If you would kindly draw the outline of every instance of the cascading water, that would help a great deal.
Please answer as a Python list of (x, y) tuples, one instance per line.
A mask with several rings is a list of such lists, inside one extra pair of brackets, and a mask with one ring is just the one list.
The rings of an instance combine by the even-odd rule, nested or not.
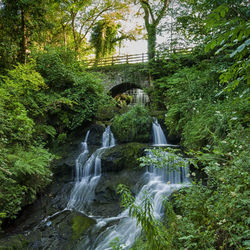
[(80, 181), (80, 176), (82, 176), (82, 166), (83, 162), (85, 162), (88, 156), (89, 150), (88, 152), (88, 147), (87, 142), (90, 131), (88, 130), (86, 134), (84, 142), (81, 143), (82, 151), (82, 152), (78, 157), (76, 160), (75, 167), (75, 182)]
[(125, 94), (127, 94), (131, 96), (132, 96), (132, 105), (137, 104), (142, 104), (144, 105), (149, 102), (149, 98), (147, 94), (142, 90), (137, 88), (132, 88), (134, 89), (131, 89), (125, 92)]
[[(162, 203), (164, 196), (168, 196), (175, 190), (177, 190), (188, 184), (187, 174), (188, 172), (188, 167), (179, 167), (179, 169), (173, 170), (170, 162), (164, 169), (160, 169), (153, 166), (150, 167), (142, 177), (146, 182), (136, 197), (135, 202), (139, 205), (141, 204), (144, 198), (145, 192), (152, 196), (153, 216), (158, 219), (162, 216)], [(141, 227), (137, 225), (137, 221), (129, 216), (129, 210), (127, 209), (116, 217), (104, 219), (97, 220), (96, 228), (102, 228), (106, 225), (111, 221), (115, 221), (119, 220), (118, 224), (108, 227), (98, 236), (94, 243), (88, 248), (89, 250), (93, 249), (97, 250), (112, 249), (110, 245), (111, 242), (118, 238), (121, 244), (123, 249), (129, 249), (133, 244), (136, 238), (140, 235), (141, 231)], [(163, 146), (167, 145), (167, 141), (161, 127), (155, 119), (152, 126), (154, 136), (154, 140), (153, 145), (159, 145)], [(178, 161), (185, 161), (181, 157)]]
[(167, 141), (165, 136), (160, 125), (161, 124), (159, 124), (157, 119), (155, 119), (152, 125), (153, 135), (153, 145), (156, 146), (163, 146), (167, 145)]
[(102, 146), (98, 149), (87, 159), (88, 155), (88, 148), (87, 143), (89, 131), (87, 133), (84, 142), (82, 143), (83, 151), (79, 156), (76, 161), (76, 169), (75, 184), (72, 190), (69, 201), (66, 208), (70, 210), (74, 209), (80, 211), (84, 211), (87, 205), (91, 203), (94, 198), (94, 192), (97, 185), (101, 176), (101, 156), (105, 149), (111, 147), (115, 145), (115, 140), (109, 126), (105, 130), (102, 137)]

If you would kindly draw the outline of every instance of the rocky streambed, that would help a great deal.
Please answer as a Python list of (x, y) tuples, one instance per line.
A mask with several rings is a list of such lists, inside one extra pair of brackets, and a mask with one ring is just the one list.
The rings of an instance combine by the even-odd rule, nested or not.
[[(90, 245), (91, 238), (95, 237), (92, 230), (98, 218), (107, 218), (116, 216), (121, 212), (120, 199), (116, 192), (116, 188), (118, 184), (124, 184), (129, 186), (133, 193), (137, 193), (143, 184), (139, 180), (144, 170), (139, 168), (137, 159), (142, 156), (144, 151), (149, 145), (134, 142), (118, 145), (108, 149), (102, 154), (102, 175), (95, 189), (95, 198), (84, 213), (68, 210), (66, 209), (70, 194), (74, 184), (74, 172), (75, 162), (80, 152), (80, 144), (84, 139), (85, 132), (76, 135), (64, 150), (63, 157), (57, 161), (54, 167), (54, 176), (53, 181), (49, 187), (38, 198), (35, 203), (23, 209), (22, 213), (18, 217), (15, 222), (5, 228), (5, 232), (2, 232), (0, 238), (0, 249), (75, 249), (79, 241)], [(104, 127), (95, 125), (90, 127), (90, 132), (88, 142), (90, 153), (100, 146), (102, 134), (105, 128)]]

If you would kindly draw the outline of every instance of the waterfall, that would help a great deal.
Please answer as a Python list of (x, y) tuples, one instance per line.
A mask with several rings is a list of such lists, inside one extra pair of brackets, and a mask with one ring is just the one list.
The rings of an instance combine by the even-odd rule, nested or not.
[(102, 146), (98, 149), (88, 158), (88, 154), (89, 154), (87, 142), (89, 134), (89, 130), (87, 133), (84, 142), (82, 142), (82, 151), (76, 160), (75, 169), (76, 174), (75, 175), (75, 184), (71, 192), (70, 198), (67, 205), (67, 209), (74, 209), (79, 211), (83, 211), (91, 202), (94, 198), (95, 189), (98, 183), (101, 176), (101, 156), (105, 149), (111, 147), (115, 145), (115, 140), (113, 134), (110, 129), (109, 125), (105, 130), (102, 136)]
[(144, 105), (149, 102), (149, 98), (147, 94), (141, 89), (136, 88), (132, 88), (134, 89), (131, 89), (125, 92), (125, 94), (127, 94), (131, 96), (132, 96), (132, 105), (138, 104), (142, 104)]
[[(142, 180), (146, 180), (144, 185), (137, 195), (135, 200), (136, 204), (140, 205), (144, 199), (145, 192), (151, 195), (152, 199), (153, 214), (156, 219), (162, 218), (162, 202), (164, 197), (171, 195), (172, 192), (181, 188), (188, 184), (189, 182), (187, 178), (188, 171), (188, 167), (180, 167), (177, 169), (173, 170), (172, 166), (173, 162), (169, 162), (165, 168), (157, 168), (154, 166), (150, 166), (142, 177)], [(129, 217), (129, 209), (126, 209), (116, 217), (97, 220), (96, 228), (102, 228), (106, 226), (107, 228), (100, 233), (93, 244), (87, 249), (92, 250), (100, 250), (113, 249), (110, 245), (111, 242), (118, 238), (121, 244), (123, 249), (129, 249), (133, 244), (141, 232), (141, 227), (137, 224), (136, 219)], [(167, 146), (167, 141), (161, 127), (155, 119), (152, 126), (154, 137), (153, 145)], [(115, 225), (109, 226), (109, 221), (116, 221), (119, 220), (119, 223)], [(176, 160), (185, 164), (184, 159), (180, 158)], [(164, 151), (163, 153), (163, 157), (167, 157)]]
[(83, 162), (85, 162), (89, 152), (88, 149), (88, 147), (87, 142), (90, 131), (88, 130), (85, 137), (85, 140), (81, 143), (82, 151), (76, 160), (75, 167), (75, 182), (80, 181), (80, 176), (82, 176), (82, 166)]
[(156, 146), (163, 146), (167, 145), (167, 141), (165, 136), (160, 125), (161, 124), (159, 124), (157, 119), (155, 119), (152, 125), (153, 135), (153, 145)]

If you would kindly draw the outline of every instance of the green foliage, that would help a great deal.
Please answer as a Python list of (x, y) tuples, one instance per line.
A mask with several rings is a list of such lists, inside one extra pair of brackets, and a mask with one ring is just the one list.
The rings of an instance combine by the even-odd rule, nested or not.
[(117, 187), (117, 193), (121, 195), (121, 203), (122, 207), (127, 208), (131, 206), (135, 201), (135, 198), (131, 195), (131, 191), (130, 190), (127, 186), (123, 184), (119, 184)]
[[(92, 117), (102, 98), (103, 89), (98, 79), (91, 74), (80, 72), (80, 67), (76, 73), (73, 65), (70, 67), (61, 62), (60, 67), (54, 62), (55, 68), (48, 72), (47, 86), (45, 83), (44, 78), (34, 69), (42, 67), (39, 59), (37, 65), (32, 64), (20, 65), (9, 71), (7, 75), (1, 77), (0, 88), (0, 114), (1, 118), (0, 123), (0, 158), (1, 162), (0, 171), (1, 193), (0, 202), (1, 220), (7, 218), (14, 218), (22, 207), (33, 202), (37, 194), (50, 182), (51, 172), (49, 169), (49, 164), (54, 157), (48, 151), (36, 145), (46, 142), (49, 137), (54, 138), (57, 133), (61, 131), (60, 142), (64, 140), (62, 136), (65, 129), (73, 129)], [(72, 84), (64, 89), (60, 86), (61, 91), (56, 92), (52, 92), (51, 82), (56, 84), (56, 79), (63, 78), (63, 74), (53, 79), (52, 75), (63, 68), (66, 68), (68, 73), (65, 81), (70, 77)], [(55, 123), (49, 122), (52, 117), (59, 118)], [(50, 58), (46, 53), (44, 56)], [(55, 86), (55, 90), (60, 89)], [(50, 57), (54, 57), (53, 53)]]
[[(199, 168), (198, 171), (204, 172), (206, 176), (206, 187), (199, 183), (194, 183), (188, 188), (176, 194), (172, 200), (176, 219), (174, 225), (170, 224), (164, 234), (172, 230), (172, 249), (247, 249), (249, 231), (248, 214), (249, 160), (249, 89), (245, 83), (246, 72), (242, 72), (244, 76), (232, 91), (225, 91), (225, 86), (221, 84), (221, 71), (226, 69), (235, 62), (226, 55), (220, 58), (217, 57), (199, 61), (199, 64), (185, 65), (180, 64), (177, 69), (158, 79), (155, 88), (155, 96), (165, 104), (167, 111), (165, 118), (165, 123), (172, 134), (183, 136), (181, 142), (187, 152), (192, 158), (193, 165)], [(161, 167), (161, 162), (157, 163), (157, 158), (153, 163)], [(229, 80), (233, 80), (235, 76), (231, 75)], [(143, 164), (150, 164), (146, 160)]]
[(197, 37), (200, 44), (205, 48), (205, 52), (211, 55), (226, 55), (227, 59), (233, 59), (227, 67), (221, 71), (220, 82), (225, 87), (223, 91), (229, 91), (235, 89), (240, 84), (249, 84), (249, 43), (250, 45), (249, 36), (250, 32), (249, 23), (249, 5), (247, 1), (237, 0), (207, 1), (203, 0), (199, 1), (181, 0), (184, 4), (182, 9), (177, 16), (178, 24), (180, 31), (188, 38), (193, 37), (193, 41)]
[(164, 168), (167, 164), (169, 167), (169, 171), (178, 169), (180, 167), (186, 167), (187, 163), (182, 157), (179, 149), (168, 148), (162, 149), (158, 148), (155, 148), (151, 149), (145, 149), (146, 155), (139, 158), (140, 163), (140, 167), (152, 166), (157, 166), (157, 168)]
[(72, 77), (74, 69), (79, 70), (80, 68), (79, 64), (77, 64), (75, 55), (72, 51), (68, 50), (65, 51), (61, 48), (55, 49), (48, 47), (45, 52), (33, 51), (32, 56), (36, 60), (37, 64), (37, 71), (42, 75), (49, 87), (55, 91), (59, 91), (68, 88), (72, 87), (73, 83)]
[[(192, 164), (206, 175), (206, 186), (196, 183), (174, 195), (172, 209), (167, 209), (166, 215), (175, 218), (172, 223), (168, 224), (163, 234), (170, 236), (163, 239), (158, 249), (249, 249), (249, 221), (248, 217), (249, 175), (249, 75), (249, 7), (245, 1), (183, 1), (190, 7), (190, 11), (180, 19), (187, 35), (195, 36), (206, 45), (205, 52), (199, 52), (198, 60), (194, 53), (186, 55), (187, 60), (182, 60), (180, 56), (175, 58), (171, 57), (169, 61), (161, 61), (161, 67), (152, 65), (152, 70), (156, 70), (154, 87), (151, 91), (151, 99), (157, 102), (157, 107), (166, 107), (165, 123), (171, 134), (182, 136), (181, 142), (187, 152), (192, 158)], [(161, 159), (161, 152), (156, 152), (158, 156), (150, 160), (145, 157), (141, 159), (143, 165), (153, 164), (161, 166), (162, 162), (157, 162), (157, 157)], [(164, 248), (164, 241), (171, 245)], [(157, 234), (162, 236), (162, 231), (158, 230)], [(148, 241), (142, 245), (148, 247)]]
[(66, 98), (70, 99), (76, 105), (73, 105), (71, 113), (72, 114), (68, 113), (70, 121), (69, 128), (73, 129), (77, 127), (83, 123), (83, 121), (88, 121), (95, 116), (94, 115), (97, 110), (99, 105), (103, 103), (104, 95), (104, 89), (99, 77), (91, 73), (85, 72), (80, 72), (75, 74), (73, 78), (72, 78), (74, 82), (73, 87), (70, 89), (65, 90), (64, 94), (66, 95)]
[[(40, 88), (45, 86), (44, 82), (42, 78), (39, 73), (35, 72), (32, 65), (18, 65), (15, 69), (8, 72), (8, 76), (2, 77), (2, 81), (0, 84), (0, 93), (1, 97), (0, 102), (1, 123), (2, 143), (7, 144), (21, 143), (24, 145), (30, 143), (34, 129), (34, 121), (30, 118), (28, 114), (30, 109), (33, 105), (34, 98), (32, 95), (37, 92)], [(37, 110), (32, 110), (35, 112)]]
[(45, 145), (56, 140), (59, 144), (65, 142), (67, 133), (91, 119), (94, 115), (99, 105), (104, 102), (104, 92), (98, 76), (84, 71), (79, 63), (74, 63), (74, 54), (69, 51), (55, 50), (49, 50), (45, 53), (39, 53), (33, 54), (33, 58), (30, 63), (25, 65), (19, 64), (11, 70), (8, 70), (6, 75), (0, 77), (0, 159), (1, 163), (0, 168), (0, 180), (1, 186), (0, 205), (1, 222), (5, 219), (11, 219), (15, 218), (22, 207), (33, 202), (37, 194), (50, 182), (52, 174), (49, 168), (50, 163), (54, 157), (48, 150), (42, 147)]
[(114, 250), (122, 250), (123, 248), (122, 244), (120, 244), (120, 241), (118, 237), (117, 237), (112, 241), (110, 243), (110, 247)]
[(126, 142), (133, 141), (144, 142), (149, 140), (151, 125), (152, 120), (146, 108), (140, 105), (137, 105), (132, 107), (129, 111), (121, 115), (116, 115), (113, 122), (112, 126), (112, 130), (116, 138), (121, 142)]
[(143, 244), (143, 248), (141, 245), (133, 247), (133, 249), (173, 249), (174, 245), (174, 234), (176, 230), (176, 216), (170, 203), (166, 201), (165, 203), (165, 207), (167, 222), (165, 225), (159, 220), (153, 217), (152, 196), (150, 193), (145, 193), (143, 198), (140, 204), (136, 203), (134, 198), (129, 190), (127, 186), (120, 184), (117, 189), (119, 195), (121, 193), (121, 202), (122, 206), (129, 209), (129, 215), (137, 220), (137, 225), (141, 225), (144, 234), (147, 240), (147, 242)]
[(118, 106), (121, 107), (125, 106), (131, 103), (132, 101), (132, 99), (133, 97), (129, 95), (122, 93), (124, 94), (119, 94), (114, 97), (115, 101), (116, 101)]
[(47, 53), (36, 53), (34, 56), (37, 62), (37, 70), (41, 73), (50, 89), (47, 94), (47, 102), (49, 114), (48, 116), (52, 118), (49, 122), (51, 126), (59, 128), (60, 133), (73, 129), (79, 126), (83, 123), (92, 119), (100, 104), (104, 104), (104, 90), (99, 75), (87, 72), (85, 70), (75, 59), (74, 52), (57, 49), (48, 49)]
[(45, 17), (49, 7), (51, 9), (51, 5), (48, 0), (41, 1), (36, 1), (32, 0), (26, 1), (20, 1), (4, 0), (1, 1), (0, 16), (0, 25), (1, 29), (0, 34), (0, 67), (2, 71), (5, 68), (9, 69), (14, 66), (11, 64), (16, 64), (18, 62), (25, 62), (28, 54), (30, 50), (30, 45), (35, 41), (40, 42), (41, 36), (37, 33), (49, 30), (48, 29), (50, 24), (47, 17)]
[(51, 176), (51, 172), (48, 167), (54, 156), (46, 150), (41, 147), (33, 147), (26, 149), (18, 146), (10, 150), (3, 148), (0, 151), (0, 158), (2, 163), (0, 170), (0, 181), (1, 185), (0, 206), (1, 213), (4, 214), (4, 218), (14, 218), (20, 210), (22, 206), (32, 203), (35, 199), (37, 193), (47, 185), (50, 181)]
[(119, 109), (117, 106), (116, 101), (110, 96), (108, 95), (104, 96), (104, 97), (102, 105), (99, 105), (97, 112), (95, 114), (95, 118), (100, 121), (110, 120), (118, 113)]
[(45, 85), (43, 79), (40, 74), (35, 71), (33, 65), (18, 65), (15, 69), (8, 71), (8, 75), (1, 77), (0, 92), (0, 159), (1, 163), (0, 168), (0, 177), (1, 189), (0, 202), (1, 220), (7, 218), (14, 218), (20, 210), (22, 206), (29, 204), (34, 201), (36, 194), (50, 182), (51, 171), (49, 169), (49, 165), (54, 156), (41, 146), (37, 146), (34, 140), (34, 135), (48, 131), (48, 133), (53, 134), (53, 128), (48, 127), (42, 128), (36, 128), (36, 123), (33, 117), (36, 117), (36, 113), (40, 113), (36, 100), (36, 95)]
[(237, 93), (230, 93), (218, 95), (223, 87), (219, 85), (218, 80), (219, 75), (218, 71), (224, 66), (219, 62), (209, 62), (204, 61), (198, 66), (194, 66), (190, 68), (185, 67), (170, 76), (159, 79), (157, 87), (161, 92), (163, 88), (167, 92), (163, 92), (164, 98), (168, 111), (165, 118), (166, 124), (172, 134), (177, 134), (182, 133), (183, 143), (187, 148), (197, 149), (208, 144), (213, 144), (215, 136), (219, 137), (223, 139), (231, 129), (241, 123), (246, 125), (248, 108), (247, 94), (249, 90), (244, 90), (244, 87), (239, 88)]
[[(250, 41), (249, 37), (250, 33), (249, 8), (250, 7), (240, 1), (229, 1), (229, 3), (225, 1), (221, 1), (223, 2), (209, 14), (206, 19), (206, 27), (209, 32), (213, 31), (213, 35), (210, 39), (205, 49), (206, 53), (207, 51), (216, 49), (215, 54), (230, 53), (229, 57), (234, 59), (234, 63), (223, 71), (220, 77), (220, 81), (222, 84), (226, 84), (225, 90), (230, 91), (236, 88), (240, 84), (250, 84), (249, 73), (249, 49)], [(233, 7), (233, 11), (229, 8)], [(223, 27), (223, 32), (220, 31)]]
[(141, 225), (145, 232), (148, 239), (150, 243), (151, 249), (156, 249), (153, 247), (156, 247), (158, 243), (154, 238), (157, 234), (158, 227), (157, 224), (158, 223), (152, 214), (152, 208), (151, 199), (150, 195), (145, 193), (144, 199), (142, 200), (141, 204), (137, 204), (136, 205), (135, 200), (127, 186), (120, 184), (117, 190), (119, 195), (120, 193), (122, 199), (121, 203), (124, 208), (129, 208), (129, 216), (131, 216), (137, 219), (137, 225)]
[(95, 49), (96, 59), (98, 60), (99, 58), (113, 53), (116, 45), (119, 40), (117, 36), (118, 34), (118, 30), (121, 26), (118, 24), (114, 23), (114, 21), (110, 19), (105, 19), (98, 21), (92, 30), (91, 39), (90, 41)]
[(217, 145), (212, 148), (209, 146), (202, 152), (191, 153), (205, 166), (204, 170), (208, 176), (208, 181), (207, 186), (203, 186), (199, 183), (195, 184), (185, 191), (185, 193), (180, 193), (176, 195), (175, 204), (176, 207), (183, 217), (179, 226), (179, 232), (180, 246), (191, 247), (195, 247), (196, 249), (209, 248), (213, 247), (227, 249), (233, 248), (244, 249), (249, 232), (247, 219), (248, 215), (247, 207), (250, 205), (248, 200), (249, 192), (248, 188), (249, 180), (249, 170), (248, 168), (250, 159), (247, 152), (249, 139), (247, 135), (250, 131), (239, 128), (230, 132), (225, 140), (217, 142)]
[[(121, 195), (122, 201), (122, 205), (129, 208), (130, 216), (135, 217), (137, 221), (142, 227), (146, 238), (146, 242), (142, 241), (142, 236), (135, 244), (134, 249), (187, 249), (191, 248), (198, 249), (247, 249), (249, 230), (249, 218), (248, 214), (249, 198), (249, 194), (248, 185), (250, 180), (248, 167), (250, 162), (250, 158), (247, 152), (248, 148), (247, 144), (249, 131), (244, 131), (242, 128), (237, 131), (230, 133), (225, 141), (219, 141), (216, 147), (211, 151), (210, 147), (201, 152), (193, 151), (191, 162), (201, 163), (205, 166), (204, 170), (209, 178), (206, 186), (195, 182), (189, 187), (176, 192), (172, 195), (171, 202), (165, 200), (165, 219), (162, 221), (157, 221), (153, 218), (152, 203), (150, 198), (150, 194), (146, 194), (142, 203), (138, 204), (134, 203), (135, 200), (127, 187), (119, 184), (118, 191)], [(162, 157), (153, 162), (157, 166), (161, 167)], [(145, 163), (145, 157), (141, 160)]]

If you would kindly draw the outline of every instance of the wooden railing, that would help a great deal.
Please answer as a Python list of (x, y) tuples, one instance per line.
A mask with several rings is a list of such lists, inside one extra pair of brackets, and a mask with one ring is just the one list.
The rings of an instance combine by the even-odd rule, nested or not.
[[(125, 64), (145, 63), (148, 62), (148, 55), (147, 53), (143, 53), (141, 54), (126, 55), (120, 56), (114, 56), (102, 58), (98, 60), (98, 62), (94, 59), (85, 60), (84, 62), (87, 66), (88, 67), (98, 67), (114, 65)], [(180, 48), (169, 51), (168, 50), (169, 55), (171, 53), (190, 52), (192, 48)], [(157, 58), (161, 58), (163, 56), (157, 55)]]
[(127, 55), (119, 56), (113, 56), (111, 57), (101, 58), (97, 63), (95, 59), (92, 59), (84, 61), (87, 65), (88, 67), (97, 66), (97, 67), (104, 66), (114, 65), (125, 64), (139, 63), (143, 63), (148, 61), (148, 57), (147, 53), (144, 53), (140, 54)]

